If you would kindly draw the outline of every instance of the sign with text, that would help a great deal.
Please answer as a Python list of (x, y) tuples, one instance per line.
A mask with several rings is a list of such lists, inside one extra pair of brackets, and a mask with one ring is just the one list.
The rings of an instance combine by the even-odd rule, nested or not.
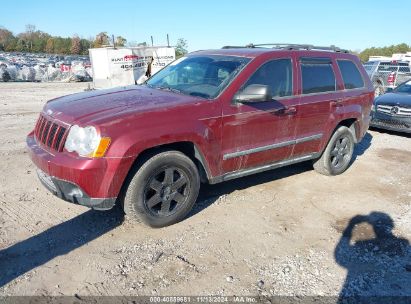
[(97, 89), (136, 84), (142, 83), (148, 78), (170, 63), (175, 60), (175, 49), (171, 47), (140, 47), (138, 48), (101, 48), (89, 50), (92, 66), (94, 87)]

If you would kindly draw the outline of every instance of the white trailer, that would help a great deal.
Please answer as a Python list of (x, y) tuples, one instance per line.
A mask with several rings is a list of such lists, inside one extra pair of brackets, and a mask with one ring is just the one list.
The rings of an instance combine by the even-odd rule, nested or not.
[(107, 48), (94, 48), (89, 50), (92, 67), (94, 88), (99, 89), (136, 84), (141, 83), (147, 78), (146, 75), (148, 72), (152, 75), (170, 63), (175, 60), (175, 49), (172, 47), (146, 47), (124, 48), (117, 48), (109, 47)]

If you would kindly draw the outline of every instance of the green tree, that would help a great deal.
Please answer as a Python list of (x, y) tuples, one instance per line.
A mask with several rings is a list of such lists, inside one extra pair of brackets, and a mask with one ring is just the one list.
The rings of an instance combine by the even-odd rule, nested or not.
[(55, 37), (54, 42), (54, 52), (60, 54), (70, 54), (71, 44), (71, 38), (69, 38)]
[(81, 47), (80, 38), (76, 35), (74, 35), (71, 41), (71, 46), (70, 53), (72, 54), (79, 55), (81, 52)]
[[(100, 47), (111, 44), (110, 38), (106, 32), (101, 32), (94, 38), (92, 37), (88, 39), (79, 38), (77, 34), (72, 37), (73, 38), (65, 37), (52, 36), (47, 33), (37, 30), (35, 25), (27, 24), (25, 31), (14, 36), (12, 32), (3, 27), (0, 27), (0, 50), (10, 52), (14, 51), (29, 52), (40, 52), (66, 54), (78, 54), (87, 55), (90, 48), (95, 47)], [(117, 36), (116, 45), (123, 46), (127, 43), (127, 39), (121, 36)]]
[(28, 42), (23, 34), (19, 34), (18, 37), (15, 50), (21, 52), (27, 51), (29, 50), (28, 46)]
[(188, 47), (187, 40), (183, 39), (184, 38), (180, 38), (177, 40), (176, 49), (175, 47), (176, 54), (176, 58), (181, 57), (188, 53), (187, 48)]
[(93, 43), (93, 47), (95, 48), (99, 48), (106, 45), (109, 45), (109, 37), (107, 33), (108, 32), (102, 32), (97, 35)]
[(47, 44), (48, 39), (51, 37), (50, 35), (44, 32), (40, 31), (37, 31), (32, 34), (32, 52), (44, 52)]
[(17, 39), (14, 37), (5, 47), (5, 51), (10, 52), (16, 51), (17, 43)]
[(116, 39), (116, 43), (115, 41), (116, 46), (120, 47), (124, 47), (127, 41), (127, 39), (125, 39), (125, 38), (121, 36), (117, 36)]
[(54, 38), (52, 37), (50, 37), (47, 41), (45, 48), (45, 52), (48, 53), (54, 53)]
[(89, 53), (89, 49), (92, 48), (92, 41), (85, 39), (80, 39), (81, 53), (83, 55), (87, 55)]
[(380, 48), (373, 47), (365, 49), (359, 54), (360, 59), (364, 62), (368, 61), (370, 56), (384, 56), (391, 57), (393, 54), (398, 53), (405, 53), (411, 51), (411, 46), (410, 46), (405, 43), (401, 43), (403, 44), (394, 45), (383, 47), (378, 47)]
[(12, 32), (6, 29), (7, 28), (0, 27), (0, 50), (6, 50), (13, 41), (15, 38), (12, 33)]

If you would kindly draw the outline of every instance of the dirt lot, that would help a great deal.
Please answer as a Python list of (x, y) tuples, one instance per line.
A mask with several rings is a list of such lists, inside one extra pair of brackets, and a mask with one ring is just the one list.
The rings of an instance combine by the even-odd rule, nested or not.
[[(98, 212), (64, 202), (48, 193), (39, 182), (25, 150), (25, 136), (31, 130), (44, 103), (51, 98), (84, 90), (88, 84), (1, 83), (0, 91), (0, 295), (220, 295), (335, 295), (359, 292), (365, 295), (411, 295), (411, 160), (411, 137), (392, 133), (369, 131), (362, 143), (357, 145), (355, 161), (345, 174), (335, 177), (320, 176), (306, 163), (213, 186), (204, 187), (194, 212), (184, 222), (162, 229), (153, 229), (124, 220), (121, 211)], [(362, 218), (357, 215), (370, 215)]]

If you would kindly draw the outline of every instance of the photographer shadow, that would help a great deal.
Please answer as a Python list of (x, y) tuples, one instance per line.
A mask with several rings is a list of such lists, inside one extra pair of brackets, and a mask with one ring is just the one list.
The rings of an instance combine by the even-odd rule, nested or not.
[(347, 276), (339, 296), (338, 303), (367, 303), (376, 302), (384, 296), (387, 301), (391, 297), (406, 296), (411, 297), (411, 269), (409, 269), (411, 262), (411, 249), (408, 239), (398, 237), (392, 234), (394, 223), (391, 217), (385, 213), (379, 212), (373, 212), (368, 215), (358, 215), (352, 218), (344, 231), (340, 240), (335, 249), (334, 255), (337, 263), (341, 266), (347, 269)]

